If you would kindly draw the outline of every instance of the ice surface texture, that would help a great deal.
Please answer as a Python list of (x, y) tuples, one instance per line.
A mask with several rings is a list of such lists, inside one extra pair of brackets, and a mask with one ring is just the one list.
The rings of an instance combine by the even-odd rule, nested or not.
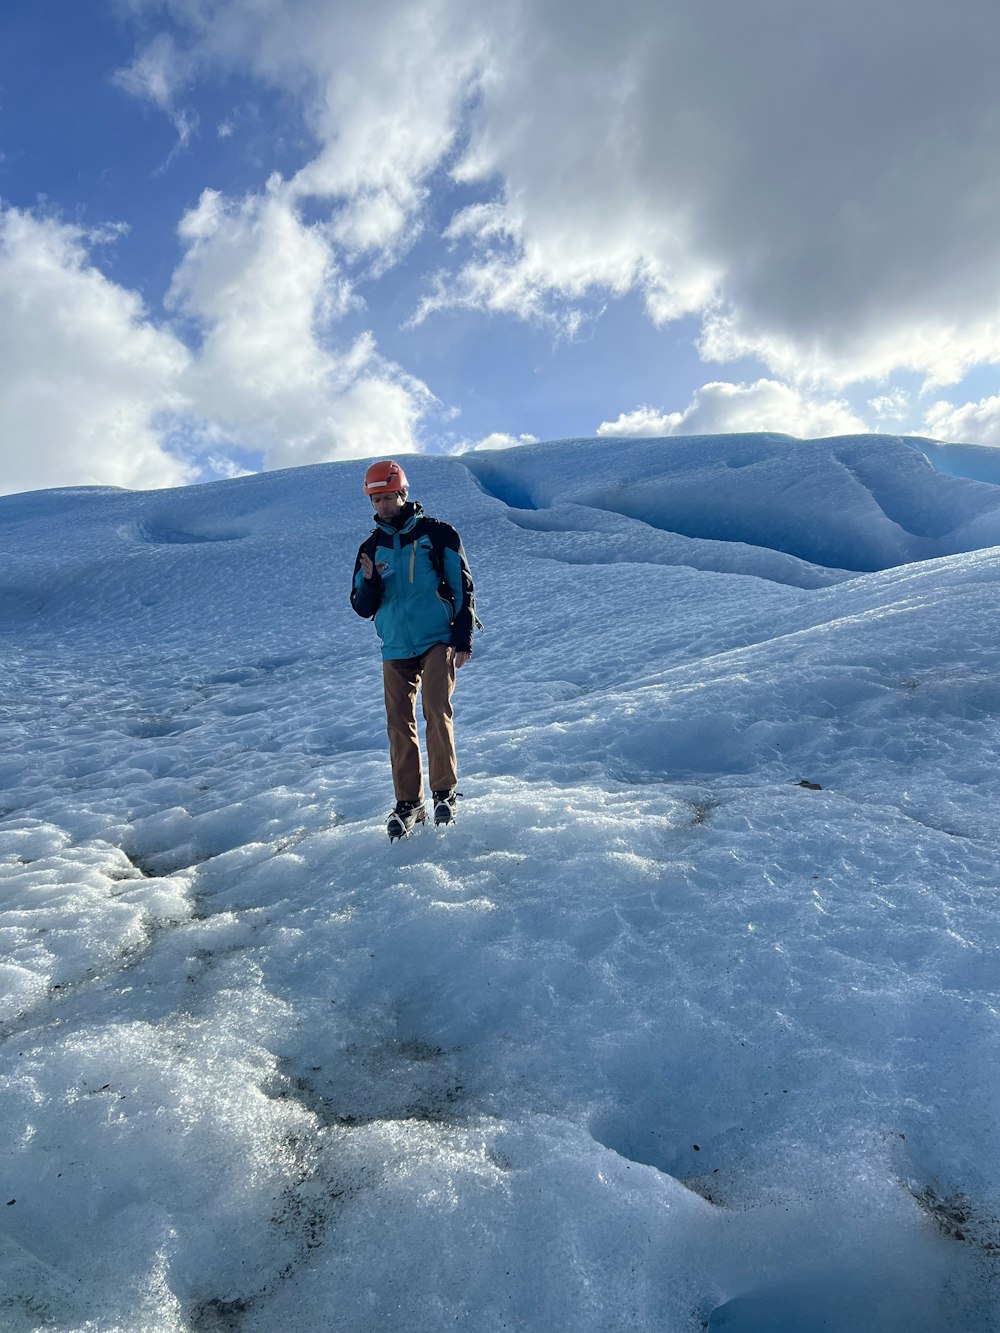
[(667, 441), (570, 441), (456, 458), (407, 459), (416, 498), (463, 533), (487, 626), (456, 693), (463, 800), (459, 827), (387, 847), (383, 821), (391, 801), (375, 633), (346, 604), (353, 556), (371, 521), (357, 464), (324, 465), (169, 492), (56, 491), (0, 498), (0, 1019), (0, 1326), (15, 1333), (41, 1328), (156, 1333), (543, 1331), (986, 1333), (997, 1328), (998, 886), (1000, 490), (981, 456), (920, 441), (737, 436)]

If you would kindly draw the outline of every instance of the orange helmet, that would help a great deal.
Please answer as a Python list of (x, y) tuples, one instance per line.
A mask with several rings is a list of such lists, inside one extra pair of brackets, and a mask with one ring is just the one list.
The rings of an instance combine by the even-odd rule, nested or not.
[(408, 482), (402, 468), (391, 459), (371, 465), (366, 472), (364, 484), (364, 492), (366, 496), (374, 496), (381, 494), (408, 490)]

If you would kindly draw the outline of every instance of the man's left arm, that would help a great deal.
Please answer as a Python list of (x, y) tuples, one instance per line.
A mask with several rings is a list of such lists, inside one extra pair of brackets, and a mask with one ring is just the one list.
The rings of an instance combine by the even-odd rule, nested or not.
[(464, 661), (471, 657), (475, 622), (475, 591), (474, 584), (462, 542), (456, 530), (445, 525), (444, 562), (444, 576), (450, 590), (455, 610), (452, 626), (451, 645), (457, 656), (465, 654)]

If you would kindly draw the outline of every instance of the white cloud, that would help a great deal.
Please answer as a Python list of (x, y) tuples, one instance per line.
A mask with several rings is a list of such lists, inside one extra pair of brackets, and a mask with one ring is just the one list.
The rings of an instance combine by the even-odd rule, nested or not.
[(173, 106), (176, 93), (184, 81), (180, 68), (182, 60), (174, 41), (169, 35), (161, 33), (148, 43), (129, 66), (116, 72), (114, 82), (124, 90), (137, 98), (148, 100), (161, 110), (169, 113)]
[(741, 433), (764, 431), (809, 438), (865, 432), (867, 427), (842, 400), (820, 401), (803, 395), (797, 389), (771, 380), (762, 379), (751, 385), (714, 382), (701, 386), (684, 412), (663, 413), (647, 406), (622, 414), (613, 422), (602, 422), (596, 434), (608, 437), (650, 437), (685, 434)]
[(374, 253), (377, 262), (388, 263), (415, 241), (428, 195), (428, 178), (452, 151), (461, 126), (463, 108), (487, 60), (489, 29), (472, 9), (449, 0), (421, 0), (420, 4), (385, 0), (362, 6), (319, 0), (262, 0), (252, 5), (234, 0), (128, 0), (132, 9), (147, 18), (166, 9), (191, 39), (180, 56), (172, 42), (164, 51), (162, 34), (152, 40), (121, 79), (147, 98), (158, 94), (169, 107), (184, 83), (220, 65), (251, 73), (267, 85), (293, 95), (319, 148), (290, 181), (291, 197), (333, 200), (332, 234), (349, 254)]
[(904, 389), (896, 388), (885, 394), (877, 396), (868, 400), (868, 404), (879, 420), (889, 421), (897, 423), (904, 421), (910, 415), (910, 396)]
[(224, 455), (210, 456), (206, 459), (207, 466), (214, 476), (223, 479), (233, 479), (254, 474), (251, 470), (242, 466), (229, 457)]
[(539, 442), (535, 436), (528, 434), (523, 434), (515, 436), (502, 432), (494, 432), (476, 441), (463, 441), (453, 447), (449, 452), (456, 454), (477, 450), (483, 451), (500, 450)]
[(0, 489), (4, 493), (62, 485), (113, 485), (148, 488), (183, 484), (193, 479), (194, 468), (163, 445), (169, 419), (185, 409), (181, 383), (190, 359), (186, 348), (174, 335), (153, 325), (138, 296), (107, 280), (91, 262), (87, 246), (94, 241), (78, 228), (14, 209), (0, 210), (0, 438), (3, 455)]
[(657, 325), (696, 312), (713, 301), (717, 274), (684, 253), (678, 238), (664, 239), (664, 249), (671, 251), (670, 262), (662, 267), (650, 263), (629, 231), (632, 219), (623, 216), (616, 225), (589, 231), (583, 217), (561, 219), (519, 216), (515, 207), (475, 206), (458, 214), (444, 234), (447, 241), (470, 241), (471, 256), (456, 269), (441, 269), (433, 275), (410, 323), (416, 326), (435, 312), (459, 308), (549, 323), (572, 337), (594, 313), (593, 304), (641, 290), (648, 315)]
[(979, 401), (957, 406), (945, 400), (936, 402), (928, 411), (925, 418), (926, 433), (932, 438), (948, 442), (973, 444), (1000, 447), (1000, 396), (990, 396)]
[(306, 69), (312, 93), (304, 102), (309, 123), (322, 145), (319, 155), (300, 170), (291, 183), (296, 194), (339, 200), (333, 224), (335, 238), (349, 253), (385, 251), (387, 261), (402, 252), (418, 236), (430, 177), (452, 150), (462, 122), (462, 108), (486, 56), (484, 33), (474, 12), (449, 0), (426, 0), (419, 4), (374, 4), (365, 12), (311, 0), (293, 6), (309, 46), (292, 43), (276, 49), (271, 28), (249, 24), (243, 40), (253, 45), (255, 69), (280, 83)]
[(198, 117), (188, 109), (177, 106), (176, 100), (189, 78), (186, 59), (169, 34), (159, 34), (146, 45), (130, 66), (115, 72), (114, 82), (125, 91), (139, 99), (148, 101), (169, 117), (179, 138), (167, 161), (188, 146), (198, 127)]
[(217, 423), (244, 447), (262, 451), (269, 467), (362, 456), (382, 448), (403, 452), (418, 449), (416, 426), (435, 400), (424, 385), (380, 358), (372, 336), (364, 333), (344, 348), (334, 348), (330, 334), (332, 323), (353, 305), (353, 293), (338, 269), (327, 232), (321, 226), (304, 224), (294, 207), (292, 191), (276, 178), (265, 195), (234, 201), (208, 190), (178, 228), (187, 250), (175, 274), (170, 298), (173, 306), (197, 321), (204, 335), (199, 353), (188, 370), (185, 384), (197, 416)]
[(644, 404), (628, 413), (622, 412), (614, 422), (602, 422), (597, 429), (597, 436), (629, 438), (634, 437), (659, 437), (675, 434), (685, 415), (679, 412), (665, 413)]
[[(991, 317), (971, 318), (974, 302), (969, 298), (970, 319), (960, 319), (956, 291), (937, 302), (929, 284), (896, 304), (887, 293), (879, 311), (851, 310), (841, 292), (815, 290), (814, 300), (827, 303), (827, 309), (801, 319), (799, 329), (779, 326), (781, 293), (776, 291), (776, 305), (772, 316), (752, 316), (746, 309), (718, 307), (705, 313), (699, 347), (704, 360), (724, 362), (756, 357), (776, 373), (800, 383), (841, 387), (864, 380), (884, 380), (900, 369), (922, 373), (926, 389), (958, 382), (973, 366), (1000, 361), (1000, 321)], [(822, 333), (806, 331), (804, 325), (826, 326)], [(852, 330), (850, 320), (856, 317), (859, 322)], [(1000, 281), (1000, 253), (996, 264)]]

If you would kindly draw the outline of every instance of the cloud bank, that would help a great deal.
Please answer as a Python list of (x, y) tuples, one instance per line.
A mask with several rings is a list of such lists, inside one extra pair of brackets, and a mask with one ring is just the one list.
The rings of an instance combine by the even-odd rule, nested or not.
[(268, 468), (365, 455), (383, 450), (403, 452), (414, 448), (416, 424), (434, 399), (426, 387), (380, 359), (370, 333), (339, 350), (328, 335), (334, 322), (352, 303), (351, 289), (338, 272), (329, 239), (322, 227), (305, 225), (290, 202), (288, 189), (276, 181), (265, 195), (233, 202), (209, 190), (181, 222), (180, 235), (187, 251), (176, 272), (171, 293), (172, 306), (196, 321), (203, 335), (199, 354), (185, 378), (197, 410), (246, 445), (261, 450)]
[(715, 381), (701, 387), (683, 412), (665, 413), (645, 406), (621, 415), (615, 422), (602, 422), (597, 431), (599, 436), (624, 437), (710, 434), (778, 430), (782, 433), (806, 438), (866, 432), (865, 424), (840, 400), (816, 401), (779, 382), (763, 379), (748, 386)]
[(178, 87), (209, 67), (239, 68), (296, 96), (319, 149), (291, 182), (294, 194), (330, 200), (332, 235), (347, 249), (390, 264), (426, 225), (432, 173), (488, 191), (489, 199), (457, 208), (442, 229), (454, 260), (434, 274), (414, 315), (419, 320), (449, 306), (556, 320), (572, 331), (584, 301), (638, 290), (654, 322), (698, 316), (704, 357), (721, 362), (752, 355), (786, 381), (839, 386), (908, 368), (935, 384), (955, 383), (971, 365), (1000, 362), (1000, 323), (995, 298), (1000, 272), (1000, 179), (993, 168), (1000, 111), (993, 56), (1000, 38), (1000, 11), (977, 0), (941, 6), (886, 0), (876, 10), (855, 0), (817, 12), (790, 0), (722, 0), (712, 7), (627, 0), (612, 11), (598, 0), (555, 0), (490, 9), (449, 0), (381, 0), (362, 9), (325, 0), (273, 0), (250, 7), (235, 0), (131, 0), (142, 16), (170, 15), (185, 38), (185, 62), (159, 62), (159, 100), (174, 105), (161, 77), (172, 69)]
[(182, 384), (190, 363), (190, 352), (176, 336), (154, 325), (138, 297), (106, 279), (90, 261), (89, 248), (106, 239), (50, 219), (7, 208), (0, 211), (0, 438), (15, 444), (5, 450), (0, 492), (6, 493), (48, 486), (56, 475), (64, 485), (168, 486), (185, 484), (195, 477), (191, 464), (165, 447), (169, 421), (186, 409)]
[(91, 234), (57, 219), (12, 209), (0, 210), (0, 435), (7, 442), (0, 493), (63, 485), (116, 485), (141, 489), (188, 484), (206, 469), (221, 476), (235, 471), (228, 450), (255, 451), (266, 468), (417, 449), (419, 421), (436, 401), (425, 385), (382, 358), (368, 332), (339, 350), (329, 336), (330, 325), (351, 299), (349, 288), (338, 279), (329, 241), (320, 228), (305, 226), (279, 189), (259, 197), (230, 202), (210, 190), (182, 219), (178, 231), (184, 250), (168, 299), (173, 312), (196, 331), (194, 349), (169, 327), (153, 320), (138, 295), (105, 277), (93, 253), (115, 237)]
[[(999, 443), (995, 400), (946, 402), (940, 395), (973, 368), (1000, 364), (1000, 178), (994, 168), (1000, 105), (995, 69), (1000, 10), (979, 0), (957, 0), (945, 9), (926, 0), (804, 7), (796, 0), (719, 0), (711, 6), (656, 0), (550, 0), (489, 7), (460, 0), (255, 0), (118, 0), (139, 36), (134, 59), (115, 76), (119, 89), (171, 118), (183, 153), (199, 133), (198, 91), (233, 77), (268, 90), (298, 117), (298, 157), (239, 196), (210, 183), (177, 220), (182, 253), (168, 299), (174, 326), (154, 323), (133, 294), (101, 279), (87, 234), (8, 211), (4, 243), (8, 301), (44, 301), (30, 252), (47, 236), (54, 276), (76, 302), (89, 284), (116, 313), (81, 362), (25, 363), (18, 385), (7, 367), (5, 412), (24, 415), (25, 441), (52, 434), (53, 417), (32, 407), (39, 377), (58, 386), (69, 458), (98, 457), (128, 430), (132, 459), (111, 469), (150, 484), (186, 474), (171, 448), (164, 413), (188, 413), (189, 429), (258, 453), (267, 466), (429, 446), (428, 424), (441, 409), (430, 386), (381, 354), (374, 333), (356, 322), (370, 287), (426, 246), (402, 321), (416, 330), (450, 310), (544, 324), (570, 338), (614, 299), (637, 293), (652, 324), (689, 321), (703, 361), (739, 365), (731, 385), (712, 377), (683, 410), (629, 409), (602, 432), (764, 428), (799, 434), (868, 428), (843, 394), (859, 384), (874, 420), (898, 425), (903, 409), (893, 374), (914, 375), (941, 400), (926, 410), (926, 427)], [(89, 357), (100, 361), (92, 383), (116, 392), (115, 424), (104, 427), (98, 393), (71, 387), (90, 376)], [(128, 347), (112, 346), (112, 325)]]
[(938, 401), (929, 410), (926, 416), (927, 433), (937, 439), (954, 442), (973, 442), (984, 445), (1000, 447), (1000, 396), (991, 396), (974, 403), (957, 406), (945, 400)]
[(446, 0), (384, 0), (361, 9), (328, 0), (275, 0), (251, 6), (233, 0), (133, 1), (144, 15), (169, 12), (187, 36), (186, 66), (160, 60), (157, 97), (174, 104), (162, 80), (218, 63), (244, 69), (297, 95), (320, 149), (295, 177), (295, 190), (336, 200), (335, 234), (347, 248), (392, 252), (420, 228), (431, 173), (446, 168), (457, 181), (491, 186), (492, 200), (459, 210), (445, 228), (457, 255), (426, 299), (423, 312), (450, 303), (531, 314), (593, 292), (643, 291), (652, 319), (701, 316), (705, 354), (723, 360), (751, 353), (790, 378), (842, 383), (907, 367), (947, 384), (973, 363), (1000, 360), (1000, 324), (994, 295), (1000, 272), (1000, 179), (993, 168), (1000, 110), (995, 74), (1000, 11), (977, 0), (959, 0), (950, 7), (886, 0), (875, 9), (854, 0), (816, 12), (790, 0), (721, 0), (712, 7), (626, 0), (612, 12), (602, 0), (556, 0), (492, 9)]

